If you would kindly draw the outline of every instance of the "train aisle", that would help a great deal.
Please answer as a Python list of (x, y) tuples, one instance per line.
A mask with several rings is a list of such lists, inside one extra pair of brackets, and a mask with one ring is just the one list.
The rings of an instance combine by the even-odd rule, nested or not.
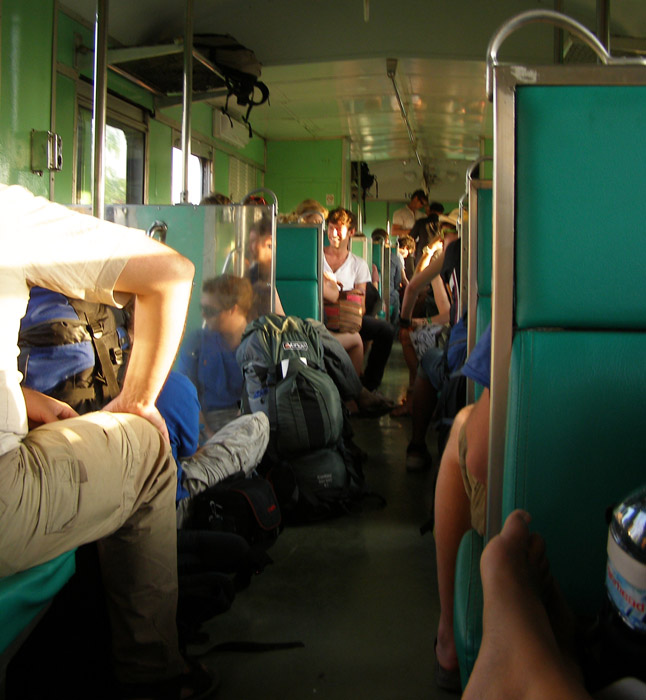
[[(222, 676), (219, 700), (299, 700), (313, 697), (328, 700), (348, 700), (365, 697), (374, 700), (423, 700), (451, 697), (436, 688), (433, 679), (433, 642), (439, 611), (432, 535), (420, 536), (419, 527), (426, 519), (431, 478), (430, 472), (407, 474), (403, 463), (410, 427), (410, 419), (386, 416), (379, 419), (354, 419), (355, 441), (370, 454), (364, 468), (368, 485), (387, 499), (386, 509), (375, 509), (369, 502), (361, 513), (314, 525), (286, 528), (269, 552), (274, 562), (244, 591), (238, 594), (231, 610), (213, 619), (206, 627), (212, 643), (236, 640), (260, 642), (303, 641), (304, 648), (260, 653), (220, 652), (203, 657), (204, 665), (216, 667)], [(394, 400), (404, 393), (407, 376), (400, 345), (395, 343), (382, 391)]]

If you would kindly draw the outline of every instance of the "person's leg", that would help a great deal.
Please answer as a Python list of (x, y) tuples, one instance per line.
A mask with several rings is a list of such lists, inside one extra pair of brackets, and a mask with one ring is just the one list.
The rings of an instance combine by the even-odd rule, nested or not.
[(145, 419), (132, 415), (98, 412), (79, 418), (47, 424), (30, 432), (18, 448), (0, 458), (0, 488), (4, 509), (0, 509), (0, 575), (7, 575), (36, 565), (84, 543), (99, 540), (99, 550), (113, 632), (113, 647), (116, 676), (121, 682), (144, 682), (177, 676), (184, 670), (184, 662), (179, 652), (175, 617), (177, 592), (176, 540), (174, 496), (176, 488), (176, 468), (167, 444), (157, 430)]
[(472, 407), (468, 406), (456, 416), (441, 460), (435, 494), (435, 536), (440, 616), (437, 634), (436, 656), (440, 665), (448, 671), (457, 670), (458, 662), (453, 631), (453, 613), (455, 570), (458, 549), (463, 535), (471, 528), (471, 509), (460, 467), (460, 439), (464, 440), (462, 428)]
[(365, 387), (371, 391), (377, 389), (381, 382), (391, 350), (394, 337), (394, 331), (391, 325), (385, 321), (364, 315), (360, 332), (363, 341), (373, 341), (368, 357), (362, 380)]
[(334, 335), (350, 358), (354, 369), (358, 377), (360, 377), (363, 370), (364, 356), (363, 342), (359, 333), (338, 333)]
[(528, 533), (528, 513), (514, 511), (508, 517), (500, 534), (493, 538), (485, 548), (480, 563), (484, 599), (483, 632), (482, 644), (470, 679), (463, 696), (466, 700), (486, 698), (501, 700), (560, 698), (571, 700), (591, 699), (582, 684), (580, 674), (568, 656), (563, 654), (563, 648), (554, 627), (555, 620), (543, 603), (546, 598), (551, 602), (560, 597), (547, 571), (543, 545), (537, 535)]
[(407, 471), (417, 471), (429, 467), (431, 462), (430, 455), (426, 446), (426, 435), (437, 405), (437, 388), (441, 386), (446, 372), (444, 351), (440, 348), (431, 347), (424, 354), (420, 361), (412, 391), (412, 430), (411, 439), (407, 448), (406, 461)]
[(184, 523), (190, 509), (190, 499), (229, 476), (239, 472), (250, 473), (260, 462), (267, 448), (270, 432), (269, 420), (264, 413), (258, 412), (253, 414), (241, 416), (226, 425), (204, 444), (192, 457), (182, 460), (183, 485), (189, 493), (189, 498), (182, 499), (178, 504), (177, 515), (178, 528)]

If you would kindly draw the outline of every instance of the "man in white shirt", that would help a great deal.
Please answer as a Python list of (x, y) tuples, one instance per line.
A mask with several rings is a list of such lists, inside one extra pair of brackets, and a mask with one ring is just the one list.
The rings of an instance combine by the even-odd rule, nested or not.
[(411, 196), (409, 203), (400, 209), (396, 210), (393, 214), (393, 219), (392, 234), (400, 237), (409, 234), (417, 219), (426, 215), (424, 209), (428, 204), (428, 198), (424, 190), (418, 189)]
[[(164, 422), (154, 404), (173, 361), (182, 334), (194, 271), (192, 263), (171, 249), (135, 231), (74, 212), (32, 195), (23, 188), (0, 185), (0, 246), (3, 252), (0, 264), (0, 309), (4, 331), (0, 340), (0, 578), (33, 567), (81, 545), (97, 540), (112, 627), (115, 674), (126, 696), (160, 698), (170, 687), (206, 689), (214, 682), (202, 668), (188, 666), (178, 648), (176, 621), (177, 576), (175, 508), (176, 474)], [(120, 306), (135, 295), (135, 341), (121, 393), (101, 411), (79, 417), (68, 405), (22, 386), (17, 366), (19, 325), (27, 305), (30, 287), (36, 284), (73, 297)]]
[[(327, 232), (330, 245), (324, 249), (324, 269), (328, 282), (324, 288), (324, 294), (328, 300), (335, 301), (332, 295), (334, 291), (335, 281), (341, 284), (343, 290), (359, 289), (365, 293), (367, 283), (371, 281), (371, 275), (367, 263), (349, 250), (349, 245), (353, 230), (353, 215), (345, 209), (339, 208), (330, 212), (327, 222)], [(365, 315), (365, 295), (364, 298), (364, 312), (360, 334), (364, 341), (373, 341), (362, 379), (363, 385), (370, 391), (377, 389), (381, 382), (387, 361), (391, 351), (394, 334), (392, 326), (388, 322)]]

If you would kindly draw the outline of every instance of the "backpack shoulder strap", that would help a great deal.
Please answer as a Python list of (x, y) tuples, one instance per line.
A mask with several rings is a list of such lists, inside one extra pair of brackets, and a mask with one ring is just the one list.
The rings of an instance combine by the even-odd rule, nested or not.
[[(110, 352), (106, 339), (106, 328), (103, 322), (98, 320), (96, 310), (100, 305), (75, 299), (69, 298), (69, 303), (76, 311), (80, 319), (86, 322), (87, 326), (101, 371), (107, 385), (107, 391), (104, 391), (104, 400), (109, 401), (119, 394), (120, 390), (115, 369), (110, 357)], [(106, 309), (107, 314), (111, 312)]]

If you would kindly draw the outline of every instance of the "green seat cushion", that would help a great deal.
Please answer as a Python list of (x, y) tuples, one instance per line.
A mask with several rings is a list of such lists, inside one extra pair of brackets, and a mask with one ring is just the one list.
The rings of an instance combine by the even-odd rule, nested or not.
[(462, 686), (465, 687), (477, 657), (482, 636), (482, 619), (483, 597), (479, 566), (481, 556), (483, 548), (483, 539), (475, 530), (471, 530), (464, 535), (461, 541), (456, 562), (454, 610), (454, 633), (460, 668)]
[(646, 263), (643, 223), (646, 217), (646, 200), (641, 172), (646, 161), (646, 139), (635, 139), (635, 135), (643, 132), (646, 97), (646, 86), (520, 86), (516, 91), (516, 262), (516, 322), (521, 327), (601, 327), (621, 329), (646, 327), (646, 286), (643, 282)]
[(281, 280), (277, 282), (277, 290), (286, 315), (297, 316), (301, 318), (313, 318), (317, 320), (322, 320), (320, 316), (318, 283), (309, 281)]
[(492, 290), (492, 229), (493, 225), (492, 214), (492, 189), (477, 189), (478, 205), (477, 219), (478, 246), (477, 279), (479, 296), (491, 296)]
[(54, 597), (75, 571), (75, 550), (71, 550), (52, 560), (13, 575), (0, 579), (0, 653), (4, 651), (18, 635), (32, 620), (50, 599)]
[(276, 232), (276, 280), (318, 280), (319, 261), (318, 238), (318, 229), (314, 227), (284, 227), (278, 226)]
[(596, 614), (603, 600), (607, 537), (606, 510), (646, 480), (644, 465), (644, 422), (642, 408), (646, 391), (646, 334), (629, 332), (549, 331), (520, 331), (514, 336), (510, 372), (503, 489), (503, 518), (515, 508), (524, 508), (532, 514), (532, 528), (544, 535), (552, 569), (568, 600), (578, 614)]

